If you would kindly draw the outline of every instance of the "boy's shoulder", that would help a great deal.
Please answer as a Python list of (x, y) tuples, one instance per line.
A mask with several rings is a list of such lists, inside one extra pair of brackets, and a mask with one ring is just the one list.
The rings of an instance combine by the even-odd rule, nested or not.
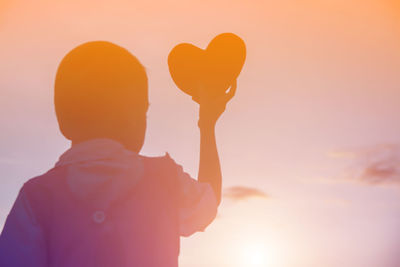
[(153, 157), (140, 155), (140, 157), (145, 166), (147, 170), (151, 169), (155, 170), (166, 169), (174, 170), (179, 166), (170, 155), (167, 151), (164, 156), (155, 156)]
[[(31, 178), (25, 182), (22, 188), (31, 191), (33, 189), (36, 191), (47, 191), (52, 190), (63, 183), (63, 177), (65, 177), (66, 166), (62, 166), (60, 167), (54, 167), (44, 173)], [(145, 167), (148, 171), (175, 171), (179, 166), (167, 151), (164, 155), (158, 156), (150, 156), (140, 155), (140, 158)]]
[(31, 178), (24, 183), (24, 186), (29, 187), (47, 187), (52, 185), (52, 181), (58, 177), (61, 177), (61, 173), (66, 169), (62, 167), (53, 167), (46, 172)]
[(47, 195), (48, 197), (56, 186), (60, 185), (60, 181), (62, 180), (63, 175), (61, 175), (65, 168), (52, 168), (46, 172), (30, 179), (24, 183), (21, 189), (25, 194), (39, 196), (42, 198)]
[[(24, 183), (21, 189), (26, 195), (32, 198), (45, 200), (47, 198), (50, 202), (54, 195), (58, 195), (58, 192), (63, 190), (68, 187), (67, 182), (65, 178), (67, 173), (68, 166), (60, 166), (58, 167), (54, 167), (44, 173), (29, 179), (29, 180)], [(169, 179), (164, 179), (168, 177), (171, 178), (176, 177), (182, 167), (176, 163), (168, 152), (161, 156), (148, 156), (140, 155), (140, 158), (148, 177), (158, 179), (162, 181), (171, 180)]]
[(168, 152), (165, 152), (165, 154), (160, 156), (153, 156), (139, 155), (141, 159), (146, 161), (153, 162), (162, 162), (171, 163), (175, 163), (175, 162), (172, 158)]

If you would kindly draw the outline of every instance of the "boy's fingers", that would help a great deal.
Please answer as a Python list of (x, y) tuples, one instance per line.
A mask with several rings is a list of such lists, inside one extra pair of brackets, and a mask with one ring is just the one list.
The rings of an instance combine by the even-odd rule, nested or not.
[(234, 80), (231, 85), (228, 92), (221, 96), (215, 98), (211, 98), (208, 96), (206, 94), (203, 90), (198, 90), (196, 97), (191, 96), (193, 97), (191, 98), (200, 104), (204, 104), (208, 103), (214, 105), (223, 105), (225, 108), (226, 103), (230, 101), (234, 96), (236, 92), (237, 86), (237, 82), (238, 81)]

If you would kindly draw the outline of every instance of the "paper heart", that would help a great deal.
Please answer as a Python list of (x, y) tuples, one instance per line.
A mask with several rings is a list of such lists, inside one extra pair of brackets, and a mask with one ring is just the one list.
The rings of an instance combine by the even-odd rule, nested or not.
[(199, 103), (199, 96), (214, 97), (224, 94), (239, 75), (243, 66), (246, 56), (246, 49), (244, 41), (236, 35), (231, 33), (224, 33), (215, 37), (209, 44), (205, 50), (197, 47), (191, 44), (185, 43), (179, 44), (172, 49), (168, 57), (169, 70), (172, 78), (179, 89), (192, 96), (193, 100)]

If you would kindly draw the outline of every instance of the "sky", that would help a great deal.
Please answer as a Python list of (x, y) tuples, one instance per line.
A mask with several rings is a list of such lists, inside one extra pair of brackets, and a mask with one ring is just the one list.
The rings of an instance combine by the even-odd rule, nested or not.
[(399, 267), (400, 217), (400, 6), (396, 0), (340, 0), (224, 1), (220, 0), (186, 1), (176, 0), (154, 1), (90, 1), (66, 0), (54, 1), (2, 0), (0, 4), (0, 182), (0, 230), (22, 184), (29, 179), (49, 170), (70, 144), (59, 132), (53, 105), (53, 85), (58, 64), (66, 53), (81, 43), (96, 40), (107, 40), (127, 48), (145, 65), (149, 78), (150, 106), (145, 144), (141, 153), (147, 155), (161, 155), (167, 152), (195, 178), (197, 174), (199, 154), (199, 133), (197, 127), (198, 105), (174, 85), (168, 70), (167, 55), (177, 43), (188, 42), (203, 48), (219, 33), (232, 32), (238, 35), (247, 43), (247, 59), (239, 77), (237, 92), (217, 124), (217, 140), (223, 175), (224, 197), (216, 220), (203, 232), (182, 240), (180, 267), (206, 266), (225, 267), (260, 266), (283, 267)]

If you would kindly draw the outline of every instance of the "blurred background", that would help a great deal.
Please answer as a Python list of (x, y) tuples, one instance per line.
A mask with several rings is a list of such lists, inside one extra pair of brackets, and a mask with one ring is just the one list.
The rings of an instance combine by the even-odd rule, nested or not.
[(247, 46), (247, 59), (238, 81), (237, 93), (217, 125), (217, 138), (223, 173), (224, 197), (217, 219), (203, 232), (182, 240), (180, 266), (245, 267), (251, 266), (290, 267), (400, 267), (400, 3), (396, 0), (280, 0), (254, 0), (150, 1), (2, 0), (0, 6), (0, 230), (23, 182), (47, 171), (70, 145), (59, 132), (53, 105), (53, 85), (58, 64), (66, 53), (81, 43), (94, 40), (107, 40), (127, 48), (145, 65), (149, 76), (150, 104), (146, 142), (141, 154), (162, 156), (166, 151), (193, 176), (197, 176), (199, 153), (199, 133), (197, 127), (198, 105), (176, 88), (168, 72), (167, 57), (172, 47), (181, 42), (188, 42), (204, 48), (213, 37), (222, 32), (232, 32), (243, 38)]

